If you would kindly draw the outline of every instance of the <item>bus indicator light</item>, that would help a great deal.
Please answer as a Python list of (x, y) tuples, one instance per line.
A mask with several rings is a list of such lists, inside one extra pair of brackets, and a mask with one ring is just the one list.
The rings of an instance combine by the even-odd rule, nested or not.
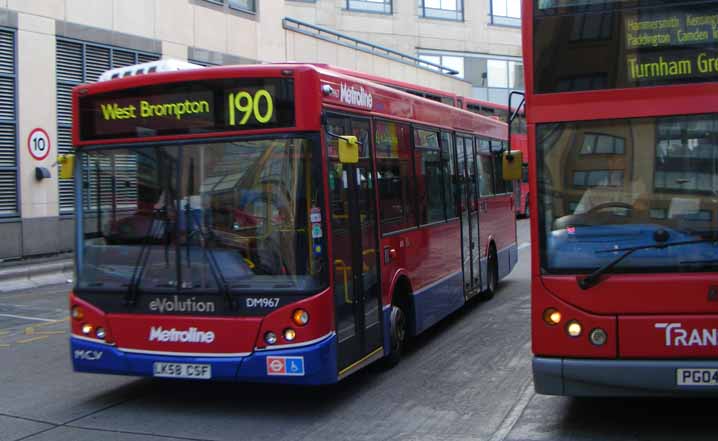
[(562, 317), (561, 313), (557, 310), (553, 308), (549, 308), (544, 311), (544, 320), (548, 325), (553, 326), (558, 325), (561, 321)]
[(284, 332), (284, 339), (287, 341), (293, 341), (296, 337), (296, 331), (290, 328), (286, 328)]
[(78, 321), (83, 319), (84, 317), (84, 313), (83, 309), (79, 306), (76, 305), (72, 307), (71, 311), (71, 315), (73, 319), (78, 320)]
[(293, 322), (298, 326), (303, 326), (307, 324), (309, 320), (309, 315), (307, 311), (302, 309), (298, 309), (294, 311), (293, 316)]

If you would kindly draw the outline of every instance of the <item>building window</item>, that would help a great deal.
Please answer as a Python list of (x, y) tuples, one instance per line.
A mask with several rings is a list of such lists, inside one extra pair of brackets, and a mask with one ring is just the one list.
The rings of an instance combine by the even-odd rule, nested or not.
[[(72, 139), (71, 135), (72, 117), (71, 91), (73, 87), (80, 84), (96, 82), (101, 74), (110, 69), (132, 65), (157, 60), (161, 57), (157, 54), (146, 53), (114, 47), (91, 44), (58, 38), (56, 46), (57, 86), (57, 110), (58, 132), (57, 136), (58, 154), (72, 153)], [(74, 210), (74, 184), (72, 179), (64, 179), (59, 181), (59, 202), (61, 214), (70, 213)]]
[(623, 138), (605, 134), (587, 133), (584, 136), (583, 143), (580, 150), (580, 155), (622, 155), (625, 151), (625, 141)]
[(491, 20), (491, 24), (510, 26), (520, 27), (521, 23), (521, 0), (491, 0), (491, 7), (490, 12)]
[[(451, 69), (459, 73), (455, 76), (458, 78), (464, 78), (464, 58), (459, 56), (444, 55), (438, 54), (419, 54), (418, 57), (422, 60)], [(423, 65), (427, 68), (438, 71), (439, 69), (430, 65)]]
[(573, 174), (573, 186), (578, 188), (593, 187), (619, 187), (623, 186), (624, 178), (624, 170), (591, 170), (589, 171), (575, 171)]
[(354, 10), (358, 11), (379, 13), (388, 14), (392, 14), (392, 0), (347, 0), (346, 7), (349, 10)]
[(222, 6), (231, 10), (239, 11), (254, 14), (257, 12), (256, 4), (258, 0), (203, 0), (206, 2)]
[(419, 0), (419, 13), (420, 17), (460, 21), (464, 21), (464, 15), (463, 0)]
[(18, 169), (17, 162), (17, 136), (16, 89), (16, 68), (15, 33), (10, 30), (0, 29), (0, 217), (15, 217), (19, 215), (18, 205), (17, 176)]

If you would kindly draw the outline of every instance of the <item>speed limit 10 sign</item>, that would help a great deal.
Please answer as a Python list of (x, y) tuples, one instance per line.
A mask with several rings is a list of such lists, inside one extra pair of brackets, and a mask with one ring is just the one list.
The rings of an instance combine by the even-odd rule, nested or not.
[(28, 140), (28, 149), (32, 157), (37, 160), (44, 160), (49, 155), (51, 146), (50, 138), (47, 132), (40, 128), (35, 128), (30, 133)]

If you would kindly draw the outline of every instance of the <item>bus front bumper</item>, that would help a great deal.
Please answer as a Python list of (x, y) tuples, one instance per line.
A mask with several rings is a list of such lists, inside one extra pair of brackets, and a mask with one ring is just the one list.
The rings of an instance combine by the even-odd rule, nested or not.
[(95, 341), (90, 341), (72, 336), (70, 340), (70, 350), (74, 370), (78, 372), (98, 373), (153, 377), (161, 376), (156, 374), (156, 363), (162, 363), (176, 365), (187, 365), (210, 366), (211, 377), (206, 379), (221, 381), (262, 382), (315, 385), (337, 383), (336, 335), (332, 334), (323, 340), (306, 346), (288, 349), (256, 351), (246, 356), (236, 357), (227, 357), (168, 355), (124, 351), (111, 345)]
[(679, 385), (679, 368), (681, 375), (685, 375), (685, 370), (718, 372), (718, 360), (612, 360), (533, 357), (533, 376), (535, 389), (538, 394), (572, 396), (692, 396), (705, 395), (718, 396), (718, 384), (690, 385)]

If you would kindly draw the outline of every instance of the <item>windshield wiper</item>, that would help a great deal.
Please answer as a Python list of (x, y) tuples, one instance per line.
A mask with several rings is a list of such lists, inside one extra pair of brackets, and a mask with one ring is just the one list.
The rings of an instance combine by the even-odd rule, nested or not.
[(716, 239), (700, 239), (687, 241), (671, 242), (667, 242), (670, 236), (668, 232), (662, 228), (654, 232), (654, 237), (655, 243), (630, 247), (596, 251), (596, 253), (623, 252), (620, 256), (602, 266), (595, 270), (585, 278), (578, 280), (578, 284), (581, 289), (587, 290), (599, 284), (601, 280), (601, 276), (607, 272), (623, 260), (632, 254), (637, 251), (648, 249), (664, 249), (669, 247), (702, 243), (718, 242)]
[[(150, 226), (143, 240), (139, 255), (134, 268), (129, 285), (128, 293), (124, 302), (131, 307), (135, 305), (142, 277), (151, 253), (150, 245), (157, 234), (167, 234), (168, 219), (166, 207), (158, 209), (153, 209), (153, 215), (150, 221)], [(158, 219), (158, 214), (163, 215), (161, 224), (154, 221)], [(159, 231), (154, 231), (159, 228)]]

